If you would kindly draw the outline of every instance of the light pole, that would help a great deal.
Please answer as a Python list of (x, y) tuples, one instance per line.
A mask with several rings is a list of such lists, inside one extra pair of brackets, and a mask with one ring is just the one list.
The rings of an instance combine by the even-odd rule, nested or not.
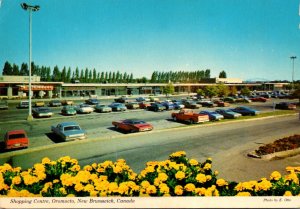
[(29, 11), (29, 86), (28, 90), (29, 102), (29, 111), (28, 115), (27, 120), (30, 121), (33, 119), (32, 114), (32, 105), (31, 96), (32, 98), (31, 91), (31, 58), (32, 52), (31, 54), (32, 49), (32, 45), (31, 41), (32, 37), (32, 20), (31, 16), (32, 11), (34, 12), (39, 10), (40, 8), (41, 7), (37, 5), (33, 6), (29, 5), (25, 3), (21, 3), (21, 6), (24, 10)]
[(292, 91), (294, 87), (294, 60), (298, 57), (294, 56), (289, 57), (292, 59), (292, 69), (293, 67), (292, 72)]

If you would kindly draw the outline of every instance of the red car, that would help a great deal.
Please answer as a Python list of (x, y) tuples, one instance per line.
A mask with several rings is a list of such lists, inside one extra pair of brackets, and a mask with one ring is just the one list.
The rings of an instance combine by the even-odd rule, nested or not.
[(128, 119), (124, 120), (118, 121), (113, 121), (112, 124), (115, 128), (126, 132), (132, 132), (130, 133), (139, 132), (149, 131), (153, 130), (153, 126), (152, 125), (147, 123), (144, 121), (137, 119)]
[(25, 131), (23, 130), (14, 130), (12, 131), (8, 131), (5, 135), (4, 142), (6, 151), (7, 150), (9, 150), (23, 148), (27, 148), (29, 145), (29, 140)]
[(256, 97), (249, 99), (254, 102), (264, 102), (268, 101), (268, 99), (263, 97)]
[(149, 102), (140, 102), (139, 105), (140, 109), (147, 109), (147, 107), (151, 106), (151, 103)]

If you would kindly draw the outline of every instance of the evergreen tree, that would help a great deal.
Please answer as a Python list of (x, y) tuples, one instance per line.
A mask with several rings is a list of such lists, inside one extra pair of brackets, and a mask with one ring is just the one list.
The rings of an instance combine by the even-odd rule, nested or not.
[(84, 79), (83, 79), (86, 84), (88, 82), (89, 72), (88, 67), (87, 69), (86, 67), (84, 75)]
[(108, 78), (108, 83), (111, 83), (112, 81), (112, 74), (110, 70)]
[(23, 76), (28, 76), (29, 74), (28, 66), (27, 63), (23, 63), (21, 64), (20, 75)]
[(79, 80), (80, 79), (80, 75), (78, 67), (76, 67), (75, 74), (75, 80)]
[(112, 83), (115, 83), (116, 81), (116, 73), (114, 71), (112, 74)]
[(120, 82), (120, 72), (118, 70), (116, 74), (116, 78), (115, 82), (118, 83)]
[[(97, 77), (97, 72), (95, 68), (93, 70), (93, 75), (92, 82), (94, 82), (94, 83), (98, 80)], [(99, 74), (98, 72), (98, 76), (99, 78)]]
[(41, 69), (41, 81), (47, 81), (47, 76), (46, 78), (47, 74), (47, 68), (44, 66), (42, 66)]
[(59, 66), (55, 66), (53, 70), (52, 77), (52, 81), (61, 81), (61, 73), (58, 67)]
[(129, 79), (129, 83), (132, 83), (133, 81), (133, 74), (131, 72)]
[(48, 67), (46, 69), (46, 81), (51, 81), (51, 69), (52, 68)]
[[(66, 81), (66, 82), (70, 83), (71, 79), (71, 68), (69, 67), (67, 72)], [(73, 74), (74, 76), (74, 71)], [(73, 77), (73, 76), (72, 75), (72, 77)]]
[(93, 81), (93, 75), (92, 70), (89, 70), (88, 78), (87, 82), (90, 83)]
[(11, 65), (7, 60), (4, 65), (3, 72), (2, 70), (2, 75), (12, 75), (12, 72), (13, 70)]
[(128, 83), (127, 76), (128, 76), (126, 72), (125, 72), (123, 76), (123, 81), (124, 83)]
[(210, 69), (207, 69), (207, 71), (206, 69), (204, 74), (205, 78), (210, 78)]
[(224, 70), (220, 72), (219, 77), (220, 78), (227, 78), (226, 72)]
[(109, 82), (108, 72), (105, 72), (105, 76), (103, 82), (105, 83)]
[(62, 82), (66, 82), (67, 78), (67, 74), (66, 67), (64, 66), (62, 71), (61, 74), (61, 80)]
[(15, 64), (13, 64), (12, 71), (12, 75), (20, 75), (19, 66)]
[(84, 72), (82, 68), (80, 72), (80, 77), (79, 78), (80, 82), (84, 82)]
[(101, 72), (100, 81), (100, 83), (103, 83), (105, 81), (105, 77), (103, 76), (105, 76), (104, 72)]

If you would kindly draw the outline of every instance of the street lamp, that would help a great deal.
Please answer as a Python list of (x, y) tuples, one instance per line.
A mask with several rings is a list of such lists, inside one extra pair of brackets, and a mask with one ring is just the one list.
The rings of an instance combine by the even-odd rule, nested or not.
[(292, 72), (292, 91), (294, 87), (294, 60), (298, 57), (294, 56), (289, 57), (292, 59), (292, 69), (293, 67)]
[(29, 5), (25, 3), (21, 3), (21, 6), (24, 10), (29, 11), (29, 89), (28, 87), (29, 94), (28, 92), (29, 100), (29, 111), (27, 120), (29, 121), (33, 120), (32, 113), (32, 105), (31, 96), (32, 98), (31, 91), (31, 57), (32, 45), (31, 41), (32, 37), (32, 20), (31, 16), (32, 11), (34, 12), (39, 10), (40, 8), (41, 7), (37, 5), (33, 6)]

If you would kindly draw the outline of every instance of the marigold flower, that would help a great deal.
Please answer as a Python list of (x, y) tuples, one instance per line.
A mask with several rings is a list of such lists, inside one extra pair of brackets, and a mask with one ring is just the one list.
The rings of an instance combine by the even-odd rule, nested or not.
[(199, 188), (197, 188), (195, 189), (195, 193), (200, 196), (205, 195), (206, 189), (203, 187)]
[(21, 183), (21, 181), (22, 181), (20, 176), (15, 176), (12, 180), (12, 184), (17, 185)]
[(207, 180), (205, 175), (200, 173), (201, 174), (197, 174), (196, 178), (197, 182), (201, 183), (205, 183), (206, 181)]
[(292, 172), (288, 175), (285, 176), (285, 181), (292, 181), (297, 184), (299, 184), (299, 180), (297, 175), (294, 171)]
[(159, 185), (160, 191), (161, 193), (168, 194), (170, 189), (169, 188), (167, 184), (163, 183)]
[(42, 164), (46, 165), (44, 164), (50, 164), (51, 162), (51, 161), (48, 157), (44, 157), (42, 160)]
[(239, 194), (238, 192), (236, 196), (250, 196), (252, 195), (248, 192), (239, 192)]
[(128, 194), (129, 188), (126, 182), (122, 182), (119, 186), (118, 191), (119, 194)]
[(65, 197), (75, 197), (75, 195), (73, 194), (69, 194)]
[(195, 189), (196, 188), (194, 184), (190, 183), (186, 184), (188, 185), (185, 185), (184, 189), (189, 192), (193, 192)]
[(211, 175), (206, 175), (206, 181), (210, 181), (212, 179)]
[(175, 178), (179, 180), (181, 180), (185, 178), (185, 173), (183, 171), (179, 171), (175, 174)]
[(78, 192), (82, 191), (84, 188), (84, 187), (81, 183), (77, 183), (77, 185), (76, 183), (74, 189)]
[(183, 194), (183, 187), (181, 185), (177, 185), (178, 186), (175, 186), (174, 192), (176, 195), (180, 195), (179, 196)]
[(214, 175), (218, 176), (217, 175), (220, 173), (218, 171), (214, 171)]
[(172, 157), (181, 157), (181, 156), (185, 157), (186, 156), (186, 152), (182, 151), (178, 151), (178, 152), (173, 153), (169, 156)]
[(189, 163), (194, 166), (198, 165), (199, 164), (197, 160), (193, 159), (190, 159)]
[(90, 184), (86, 184), (88, 185), (85, 185), (83, 190), (89, 192), (94, 191), (94, 186)]
[(206, 163), (204, 166), (204, 170), (210, 170), (211, 168), (211, 164), (210, 163)]
[(168, 179), (168, 175), (165, 173), (159, 173), (158, 176), (159, 179), (163, 182), (167, 180)]
[(271, 180), (273, 180), (277, 181), (281, 178), (281, 174), (277, 171), (276, 171), (272, 172), (272, 173), (270, 177)]
[(115, 182), (111, 182), (109, 185), (108, 189), (109, 191), (114, 193), (118, 192), (118, 184)]
[(146, 193), (149, 194), (155, 194), (157, 191), (155, 186), (154, 185), (150, 185), (150, 186), (146, 188)]
[(60, 187), (62, 188), (59, 188), (59, 191), (62, 193), (60, 194), (66, 195), (67, 193), (64, 187)]
[(224, 186), (228, 185), (228, 183), (223, 179), (218, 179), (216, 182), (217, 185), (221, 187)]
[(292, 191), (285, 191), (284, 195), (282, 196), (292, 196), (294, 195), (290, 192)]
[(142, 187), (145, 188), (146, 188), (150, 186), (150, 183), (148, 181), (144, 180), (141, 184)]
[(122, 167), (118, 166), (114, 166), (113, 169), (114, 173), (122, 173)]
[(82, 168), (84, 169), (82, 170), (89, 171), (93, 170), (92, 166), (88, 165), (87, 165)]
[(264, 178), (265, 179), (261, 179), (263, 180), (255, 185), (255, 190), (258, 191), (262, 190), (265, 191), (269, 190), (272, 186), (272, 183), (266, 179)]

